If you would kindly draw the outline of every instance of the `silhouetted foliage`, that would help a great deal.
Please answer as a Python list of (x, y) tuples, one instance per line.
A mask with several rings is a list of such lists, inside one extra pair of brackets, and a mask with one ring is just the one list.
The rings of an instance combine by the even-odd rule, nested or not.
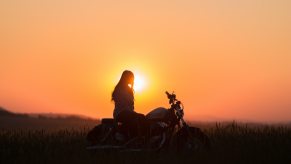
[(0, 163), (124, 163), (128, 164), (157, 163), (243, 163), (291, 163), (291, 158), (290, 154), (291, 150), (291, 128), (284, 125), (275, 126), (267, 125), (259, 125), (259, 126), (244, 124), (239, 124), (235, 122), (227, 124), (213, 124), (207, 128), (202, 128), (205, 133), (210, 137), (212, 148), (210, 150), (188, 154), (178, 154), (170, 152), (161, 152), (157, 153), (143, 152), (130, 153), (110, 151), (105, 152), (99, 151), (89, 151), (85, 149), (86, 145), (86, 136), (88, 132), (92, 127), (85, 127), (77, 129), (65, 129), (53, 131), (44, 129), (40, 130), (8, 129), (2, 129), (0, 132)]

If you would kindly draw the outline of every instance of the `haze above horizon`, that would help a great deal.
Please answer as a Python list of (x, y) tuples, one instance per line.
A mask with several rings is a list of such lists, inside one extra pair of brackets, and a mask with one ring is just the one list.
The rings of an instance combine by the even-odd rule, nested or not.
[(0, 105), (14, 112), (27, 113), (69, 113), (78, 114), (94, 117), (112, 117), (113, 105), (111, 101), (111, 93), (123, 70), (128, 69), (141, 76), (140, 87), (135, 94), (135, 103), (136, 111), (147, 114), (151, 109), (161, 106), (168, 107), (168, 101), (164, 91), (174, 91), (185, 106), (185, 115), (188, 120), (205, 120), (209, 118), (235, 120), (268, 121), (291, 121), (291, 113), (291, 1), (283, 0), (279, 1), (271, 0), (226, 0), (184, 1), (148, 0), (136, 1), (130, 0), (122, 1), (100, 1), (58, 0), (45, 1), (31, 0), (25, 1), (16, 0), (12, 1), (0, 1), (0, 101)]

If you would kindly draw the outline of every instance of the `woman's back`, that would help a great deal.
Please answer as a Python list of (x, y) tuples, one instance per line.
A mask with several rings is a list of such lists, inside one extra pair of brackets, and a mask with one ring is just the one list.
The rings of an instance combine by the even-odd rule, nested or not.
[(121, 86), (117, 86), (114, 91), (112, 95), (112, 98), (115, 104), (115, 107), (113, 113), (113, 117), (116, 118), (120, 112), (125, 110), (132, 111), (134, 110), (134, 99), (133, 94), (132, 94), (130, 89), (129, 88), (125, 88)]

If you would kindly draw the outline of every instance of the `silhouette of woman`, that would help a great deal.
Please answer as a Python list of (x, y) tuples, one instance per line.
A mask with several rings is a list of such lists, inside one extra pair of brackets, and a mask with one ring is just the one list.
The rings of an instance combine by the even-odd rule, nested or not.
[(115, 107), (113, 112), (113, 116), (116, 121), (119, 122), (124, 123), (129, 129), (132, 134), (136, 135), (140, 135), (144, 132), (143, 128), (144, 129), (146, 125), (145, 115), (138, 113), (134, 111), (134, 88), (133, 90), (134, 82), (134, 73), (128, 70), (125, 70), (122, 74), (122, 75), (119, 81), (115, 87), (113, 92), (112, 93), (112, 101), (114, 101)]

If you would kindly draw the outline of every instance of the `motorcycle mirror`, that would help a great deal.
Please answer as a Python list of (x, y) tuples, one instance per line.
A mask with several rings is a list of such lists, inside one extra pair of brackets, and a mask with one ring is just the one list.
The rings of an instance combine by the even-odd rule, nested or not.
[(175, 96), (174, 92), (171, 94), (167, 91), (165, 92), (169, 100), (169, 104), (172, 104), (176, 99), (176, 94)]

